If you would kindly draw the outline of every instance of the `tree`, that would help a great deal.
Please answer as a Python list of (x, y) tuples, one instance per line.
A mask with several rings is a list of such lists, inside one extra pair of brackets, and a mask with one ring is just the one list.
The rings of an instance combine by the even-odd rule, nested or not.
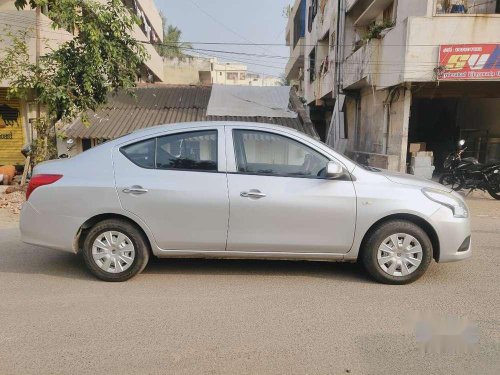
[(73, 39), (42, 55), (37, 64), (30, 59), (27, 42), (30, 37), (30, 31), (23, 31), (19, 33), (7, 32), (6, 34), (10, 39), (0, 55), (0, 80), (8, 80), (10, 85), (8, 92), (10, 96), (17, 96), (25, 99), (34, 96), (36, 102), (45, 108), (44, 116), (38, 119), (33, 125), (38, 136), (33, 146), (35, 163), (50, 158), (51, 131), (57, 121), (70, 121), (79, 115), (85, 116), (87, 110), (96, 110), (107, 102), (108, 94), (123, 89), (130, 92), (135, 85), (138, 69), (148, 56), (143, 45), (131, 37), (134, 24), (139, 23), (139, 19), (130, 13), (120, 0), (109, 0), (104, 4), (89, 0), (15, 0), (17, 9), (34, 8), (48, 5), (48, 16), (53, 22), (53, 29), (62, 29), (70, 27), (77, 31)]
[(161, 16), (163, 24), (163, 43), (158, 45), (157, 46), (157, 50), (160, 56), (165, 57), (185, 57), (186, 55), (184, 51), (187, 49), (191, 49), (192, 45), (188, 43), (181, 42), (182, 31), (175, 26), (167, 24), (167, 20), (165, 16), (161, 12)]

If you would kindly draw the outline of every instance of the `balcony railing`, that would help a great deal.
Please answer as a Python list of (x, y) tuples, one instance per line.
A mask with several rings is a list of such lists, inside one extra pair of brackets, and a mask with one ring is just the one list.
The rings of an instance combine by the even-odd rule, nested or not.
[(444, 14), (496, 14), (500, 13), (500, 0), (436, 0), (435, 7), (435, 12), (437, 15)]

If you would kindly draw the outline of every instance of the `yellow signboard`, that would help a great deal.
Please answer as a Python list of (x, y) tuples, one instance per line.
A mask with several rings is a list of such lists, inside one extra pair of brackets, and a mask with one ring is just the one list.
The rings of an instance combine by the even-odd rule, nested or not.
[(23, 118), (21, 114), (21, 105), (19, 99), (6, 99), (6, 89), (0, 88), (0, 165), (24, 164), (24, 158), (20, 151), (25, 142), (23, 127)]

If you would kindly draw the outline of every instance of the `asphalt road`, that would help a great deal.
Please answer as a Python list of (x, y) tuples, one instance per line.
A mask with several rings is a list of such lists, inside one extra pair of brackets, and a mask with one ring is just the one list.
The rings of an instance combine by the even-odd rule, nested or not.
[[(500, 202), (484, 199), (472, 199), (474, 257), (466, 262), (438, 265), (434, 262), (425, 276), (416, 283), (406, 286), (388, 286), (372, 283), (356, 265), (300, 262), (204, 260), (153, 260), (142, 275), (125, 283), (111, 284), (97, 281), (85, 271), (82, 259), (73, 255), (21, 244), (15, 217), (0, 209), (0, 374), (220, 374), (488, 374), (500, 374)], [(467, 319), (479, 338), (479, 344), (457, 354), (445, 349), (424, 351), (417, 341), (415, 316), (419, 313), (432, 313), (435, 320), (439, 317)]]

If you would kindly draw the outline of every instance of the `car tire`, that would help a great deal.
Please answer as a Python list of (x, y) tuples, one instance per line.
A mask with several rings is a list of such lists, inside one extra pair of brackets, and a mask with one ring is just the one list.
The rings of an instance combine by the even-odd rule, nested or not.
[(411, 283), (420, 278), (426, 271), (432, 259), (433, 251), (432, 243), (429, 237), (423, 229), (417, 225), (411, 222), (403, 220), (393, 220), (384, 223), (375, 228), (368, 236), (361, 250), (360, 261), (365, 269), (374, 280), (386, 284), (399, 285)]
[(102, 280), (110, 282), (121, 282), (129, 279), (143, 271), (148, 262), (150, 253), (149, 244), (143, 233), (132, 224), (124, 220), (116, 219), (108, 219), (95, 224), (86, 235), (83, 245), (83, 257), (87, 267), (93, 275)]

